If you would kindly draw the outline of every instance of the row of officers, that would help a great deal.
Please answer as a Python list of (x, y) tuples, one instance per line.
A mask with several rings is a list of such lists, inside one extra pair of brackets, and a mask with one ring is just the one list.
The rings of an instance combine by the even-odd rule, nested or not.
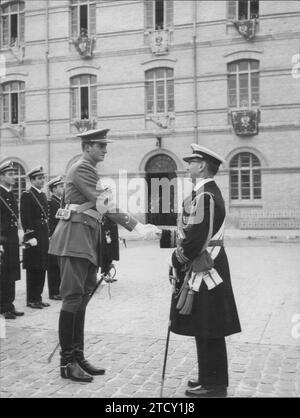
[[(30, 181), (30, 188), (22, 193), (19, 208), (12, 190), (16, 180), (16, 173), (13, 163), (9, 161), (0, 165), (0, 291), (0, 312), (7, 319), (14, 319), (25, 314), (16, 310), (14, 305), (15, 297), (15, 282), (20, 280), (21, 262), (26, 271), (26, 282), (27, 306), (33, 309), (42, 309), (51, 305), (42, 300), (42, 296), (47, 272), (48, 280), (49, 298), (53, 300), (60, 300), (59, 290), (60, 282), (60, 274), (56, 256), (48, 254), (49, 240), (54, 231), (58, 221), (55, 215), (60, 206), (64, 190), (63, 177), (57, 177), (46, 184), (49, 191), (50, 199), (42, 190), (45, 185), (45, 174), (41, 166), (32, 169), (27, 175)], [(19, 231), (22, 227), (24, 233), (22, 245), (20, 244)], [(23, 246), (22, 257), (22, 262), (20, 258), (20, 246)]]

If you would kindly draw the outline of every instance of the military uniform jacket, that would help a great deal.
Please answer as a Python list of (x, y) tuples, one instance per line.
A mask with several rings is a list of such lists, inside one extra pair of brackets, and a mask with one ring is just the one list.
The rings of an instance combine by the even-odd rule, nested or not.
[(48, 201), (48, 218), (49, 232), (49, 236), (51, 237), (57, 225), (59, 220), (55, 217), (56, 214), (61, 205), (61, 201), (57, 196), (53, 195), (52, 195), (50, 199)]
[(48, 209), (47, 204), (47, 198), (44, 192), (39, 193), (35, 188), (31, 187), (30, 189), (22, 193), (20, 207), (21, 221), (24, 232), (30, 230), (34, 231), (34, 236), (37, 240), (37, 246), (31, 247), (23, 250), (23, 268), (31, 270), (47, 270), (47, 263), (49, 243), (49, 236), (48, 217), (47, 213)]
[(18, 231), (18, 217), (19, 215), (18, 206), (12, 191), (8, 191), (0, 186), (0, 244), (3, 245), (4, 253), (2, 257), (1, 270), (1, 280), (12, 281), (20, 280), (19, 242)]
[[(198, 336), (202, 338), (217, 338), (240, 332), (240, 325), (231, 283), (229, 267), (225, 247), (216, 247), (217, 255), (214, 261), (214, 267), (224, 282), (209, 291), (203, 281), (199, 292), (195, 292), (192, 311), (190, 315), (182, 315), (176, 308), (178, 297), (173, 296), (171, 311), (171, 330), (175, 333), (183, 335)], [(225, 206), (220, 190), (214, 181), (209, 181), (192, 195), (185, 200), (178, 222), (179, 230), (179, 237), (176, 250), (173, 252), (172, 259), (173, 266), (178, 269), (180, 281), (176, 286), (177, 293), (183, 283), (184, 275), (184, 267), (200, 253), (208, 236), (210, 220), (210, 195), (214, 199), (213, 235), (217, 233), (221, 227), (225, 218)], [(180, 237), (182, 230), (185, 235)], [(207, 192), (211, 195), (203, 194), (202, 192)], [(194, 221), (191, 217), (195, 217)]]
[[(79, 213), (73, 212), (70, 220), (60, 220), (51, 238), (49, 253), (58, 256), (67, 256), (87, 259), (96, 266), (101, 266), (101, 243), (100, 230), (101, 232), (100, 222), (84, 213)], [(93, 209), (96, 210), (96, 202), (101, 191), (97, 190), (97, 185), (99, 178), (96, 168), (89, 160), (83, 158), (74, 164), (69, 170), (65, 179), (65, 193), (64, 200), (66, 204), (82, 204), (87, 202), (91, 202), (95, 205)], [(120, 211), (105, 214), (112, 221), (125, 227), (126, 229), (131, 230), (136, 226), (137, 222), (132, 216)]]

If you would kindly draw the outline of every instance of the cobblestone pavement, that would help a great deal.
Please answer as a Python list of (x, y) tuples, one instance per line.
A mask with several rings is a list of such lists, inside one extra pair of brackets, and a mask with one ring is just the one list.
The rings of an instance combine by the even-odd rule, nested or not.
[[(111, 298), (106, 284), (95, 296), (88, 307), (86, 349), (89, 360), (108, 369), (106, 375), (97, 377), (89, 384), (74, 383), (59, 377), (58, 363), (59, 357), (57, 352), (49, 365), (47, 358), (57, 342), (57, 323), (61, 302), (51, 301), (51, 307), (43, 310), (31, 310), (24, 307), (25, 293), (25, 279), (17, 283), (17, 293), (16, 308), (25, 310), (25, 316), (12, 321), (6, 321), (6, 338), (0, 339), (0, 397), (159, 397), (161, 374), (171, 291), (166, 273), (166, 262), (170, 250), (160, 250), (157, 244), (129, 242), (127, 248), (122, 247), (121, 260), (117, 265), (118, 282), (110, 286)], [(287, 396), (300, 397), (300, 328), (296, 322), (300, 317), (299, 243), (271, 243), (267, 239), (255, 243), (240, 239), (230, 241), (227, 251), (230, 262), (233, 286), (240, 316), (243, 332), (227, 338), (228, 348), (230, 381), (229, 396), (236, 397)], [(194, 339), (171, 334), (164, 397), (183, 397), (188, 379), (197, 375)], [(43, 298), (47, 300), (46, 289)], [(294, 338), (291, 332), (294, 325)]]

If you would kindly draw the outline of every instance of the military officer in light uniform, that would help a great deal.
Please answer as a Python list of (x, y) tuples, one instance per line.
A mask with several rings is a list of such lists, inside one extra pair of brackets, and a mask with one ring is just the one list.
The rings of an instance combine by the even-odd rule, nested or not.
[(15, 171), (13, 162), (9, 161), (0, 165), (0, 244), (2, 248), (0, 271), (0, 313), (4, 315), (5, 319), (14, 319), (18, 316), (24, 315), (24, 312), (18, 312), (15, 308), (14, 304), (15, 296), (15, 282), (20, 280), (19, 240), (18, 233), (18, 222), (19, 212), (17, 203), (13, 193), (12, 188), (15, 183)]
[[(58, 176), (48, 182), (46, 185), (51, 195), (48, 201), (48, 213), (49, 235), (50, 239), (59, 221), (56, 217), (56, 213), (61, 206), (61, 201), (63, 196), (64, 190), (64, 181), (62, 176)], [(47, 273), (48, 281), (49, 299), (54, 300), (61, 300), (61, 297), (59, 293), (60, 279), (60, 273), (56, 255), (55, 257), (49, 253), (48, 258), (48, 269)]]
[(42, 301), (42, 295), (44, 287), (48, 256), (49, 240), (48, 214), (47, 199), (46, 194), (42, 191), (45, 181), (45, 174), (42, 166), (39, 166), (29, 171), (27, 175), (31, 183), (31, 187), (21, 195), (20, 209), (21, 221), (24, 232), (24, 236), (30, 236), (32, 244), (30, 247), (24, 249), (23, 254), (23, 267), (26, 271), (27, 297), (27, 306), (33, 309), (42, 309), (51, 305)]
[(81, 159), (68, 170), (65, 180), (65, 193), (64, 198), (69, 212), (65, 212), (54, 232), (51, 239), (49, 253), (58, 256), (61, 278), (60, 294), (63, 300), (59, 321), (59, 338), (61, 349), (61, 377), (83, 382), (91, 382), (94, 375), (101, 375), (105, 373), (104, 369), (95, 367), (86, 360), (84, 354), (84, 327), (86, 307), (90, 297), (91, 292), (95, 286), (97, 269), (100, 265), (101, 254), (100, 230), (102, 218), (104, 214), (112, 221), (123, 226), (130, 231), (135, 230), (144, 238), (157, 238), (161, 230), (151, 225), (142, 225), (130, 215), (119, 211), (111, 201), (111, 191), (99, 187), (99, 177), (96, 167), (98, 163), (104, 160), (107, 152), (107, 144), (111, 141), (107, 138), (108, 128), (99, 130), (93, 130), (77, 135), (81, 140), (83, 154)]
[[(195, 337), (198, 361), (198, 379), (187, 382), (190, 388), (186, 392), (186, 396), (203, 397), (213, 397), (226, 396), (228, 383), (228, 370), (225, 337), (241, 331), (237, 310), (232, 289), (228, 261), (223, 242), (223, 230), (225, 215), (225, 207), (221, 192), (214, 180), (220, 165), (224, 162), (223, 158), (213, 151), (196, 144), (192, 144), (192, 153), (183, 159), (188, 165), (188, 171), (193, 183), (193, 193), (185, 199), (178, 221), (177, 241), (174, 237), (174, 233), (169, 230), (163, 230), (161, 240), (161, 247), (176, 247), (172, 255), (171, 264), (180, 279), (176, 286), (176, 292), (172, 300), (171, 319), (171, 331), (177, 334)], [(219, 281), (202, 281), (199, 290), (195, 292), (190, 314), (182, 314), (178, 308), (178, 303), (183, 282), (192, 263), (204, 248), (210, 233), (212, 238), (208, 244), (208, 250), (214, 262), (214, 268)]]

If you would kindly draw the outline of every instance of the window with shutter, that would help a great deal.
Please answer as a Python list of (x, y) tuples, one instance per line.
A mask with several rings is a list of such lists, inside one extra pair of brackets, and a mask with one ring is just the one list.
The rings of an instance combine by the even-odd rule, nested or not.
[(165, 0), (165, 6), (166, 14), (165, 12), (166, 20), (165, 18), (167, 28), (171, 28), (173, 25), (174, 6), (174, 4), (173, 0)]
[(152, 0), (145, 0), (145, 26), (146, 30), (153, 30), (154, 24), (154, 10), (155, 2)]
[(230, 0), (232, 1), (228, 1), (228, 19), (231, 20), (235, 20), (237, 16), (237, 1), (235, 0)]
[(71, 0), (71, 35), (73, 38), (77, 38), (80, 36), (82, 29), (89, 36), (96, 35), (96, 4), (95, 0)]

